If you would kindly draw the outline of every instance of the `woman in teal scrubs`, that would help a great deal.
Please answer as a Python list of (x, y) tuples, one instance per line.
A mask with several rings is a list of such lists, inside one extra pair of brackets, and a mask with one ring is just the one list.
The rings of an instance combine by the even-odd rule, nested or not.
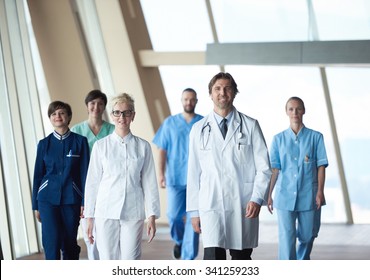
[[(89, 148), (91, 153), (94, 143), (98, 140), (110, 134), (114, 131), (114, 125), (102, 119), (105, 111), (107, 103), (107, 97), (104, 93), (99, 90), (91, 90), (87, 95), (85, 99), (85, 103), (87, 108), (88, 114), (88, 119), (75, 125), (70, 130), (74, 132), (84, 136), (88, 139)], [(81, 221), (81, 225), (83, 233), (84, 239), (87, 249), (88, 260), (99, 260), (99, 254), (96, 246), (96, 242), (91, 244), (86, 233), (87, 229), (86, 223), (86, 219), (82, 218)]]

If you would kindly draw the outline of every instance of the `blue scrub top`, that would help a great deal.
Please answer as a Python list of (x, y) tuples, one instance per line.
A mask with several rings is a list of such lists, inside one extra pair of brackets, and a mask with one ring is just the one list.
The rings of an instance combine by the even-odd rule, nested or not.
[(316, 209), (315, 201), (318, 188), (318, 167), (323, 166), (327, 167), (328, 163), (323, 136), (321, 133), (305, 127), (302, 127), (297, 136), (290, 128), (274, 136), (270, 152), (271, 167), (280, 170), (278, 178), (275, 187), (274, 207), (278, 209), (292, 211), (304, 211)]
[(188, 124), (181, 113), (167, 117), (156, 133), (152, 142), (159, 148), (165, 150), (167, 154), (166, 171), (166, 185), (170, 186), (181, 185), (186, 185), (187, 177), (188, 151), (190, 131), (194, 123), (195, 123), (204, 117), (203, 116), (196, 114)]

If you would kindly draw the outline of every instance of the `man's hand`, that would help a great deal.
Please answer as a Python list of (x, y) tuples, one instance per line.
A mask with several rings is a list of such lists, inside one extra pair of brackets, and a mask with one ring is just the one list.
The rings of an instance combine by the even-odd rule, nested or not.
[(200, 218), (198, 217), (193, 217), (192, 219), (191, 217), (191, 222), (194, 230), (195, 232), (200, 234), (201, 233)]
[(247, 205), (246, 212), (245, 218), (255, 218), (259, 216), (261, 206), (258, 204), (254, 202), (250, 201)]

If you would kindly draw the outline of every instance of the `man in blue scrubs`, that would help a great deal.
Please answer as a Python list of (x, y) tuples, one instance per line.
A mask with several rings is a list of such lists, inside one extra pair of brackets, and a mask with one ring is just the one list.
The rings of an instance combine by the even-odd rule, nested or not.
[[(274, 208), (277, 209), (279, 233), (279, 250), (278, 255), (279, 259), (290, 259), (309, 260), (312, 249), (314, 240), (318, 235), (321, 221), (321, 206), (325, 204), (324, 188), (325, 178), (325, 169), (328, 165), (328, 163), (323, 136), (321, 133), (308, 128), (303, 124), (303, 116), (305, 112), (304, 102), (298, 97), (290, 97), (286, 104), (286, 113), (290, 120), (290, 128), (274, 136), (270, 152), (271, 166), (273, 170), (270, 187), (268, 203), (268, 208), (271, 214)], [(274, 201), (272, 199), (272, 193), (276, 185)], [(296, 240), (298, 237), (298, 246), (296, 249)]]
[(193, 124), (203, 117), (195, 113), (195, 109), (197, 101), (197, 95), (194, 89), (188, 88), (183, 91), (181, 100), (184, 109), (183, 112), (166, 118), (154, 137), (153, 142), (159, 149), (159, 182), (161, 187), (167, 189), (167, 215), (169, 223), (171, 237), (175, 244), (173, 251), (173, 257), (176, 259), (191, 260), (197, 258), (199, 243), (199, 234), (195, 233), (192, 227), (191, 220), (186, 214), (186, 196), (187, 174), (188, 154), (189, 134)]

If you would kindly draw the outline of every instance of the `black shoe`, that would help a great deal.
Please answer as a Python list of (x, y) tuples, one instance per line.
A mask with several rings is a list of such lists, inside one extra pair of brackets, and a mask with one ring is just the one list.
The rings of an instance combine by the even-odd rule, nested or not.
[(173, 249), (173, 258), (179, 260), (181, 257), (181, 245), (178, 245), (176, 244)]

